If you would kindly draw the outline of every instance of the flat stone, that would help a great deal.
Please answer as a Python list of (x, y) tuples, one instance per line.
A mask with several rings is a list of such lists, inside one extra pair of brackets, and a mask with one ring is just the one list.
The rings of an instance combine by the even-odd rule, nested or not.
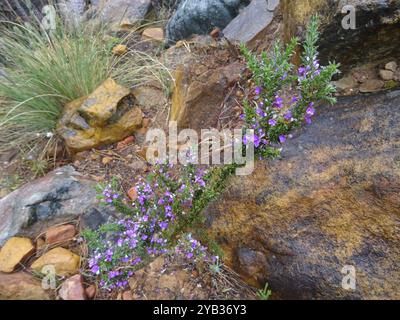
[(67, 225), (63, 225), (54, 227), (47, 230), (45, 235), (46, 241), (47, 244), (51, 244), (68, 242), (69, 241), (73, 239), (76, 233), (76, 230), (74, 225), (69, 224)]
[(279, 4), (279, 0), (272, 1), (260, 0), (253, 0), (248, 6), (241, 11), (239, 15), (228, 24), (223, 31), (224, 36), (231, 41), (248, 44), (257, 38), (257, 36), (265, 30), (269, 26), (273, 19), (275, 10)]
[(100, 17), (103, 22), (110, 24), (113, 29), (116, 25), (129, 26), (133, 26), (136, 24), (141, 22), (149, 11), (151, 7), (151, 0), (119, 0), (105, 1), (103, 0), (103, 5), (99, 7), (101, 7)]
[(0, 300), (50, 300), (49, 294), (42, 288), (41, 281), (34, 278), (30, 275), (26, 273), (22, 272), (10, 274), (4, 274), (0, 273)]
[(7, 273), (13, 272), (19, 265), (35, 251), (35, 248), (30, 239), (26, 238), (16, 237), (11, 237), (4, 245), (0, 251), (0, 271)]
[(86, 178), (74, 170), (72, 166), (68, 166), (57, 169), (43, 177), (27, 184), (6, 196), (0, 200), (0, 246), (7, 239), (12, 236), (39, 222), (47, 221), (50, 219), (69, 219), (84, 213), (99, 206), (95, 188), (96, 182)]
[(384, 82), (380, 80), (372, 79), (374, 80), (368, 80), (362, 84), (360, 86), (360, 92), (364, 93), (368, 93), (375, 92), (381, 90), (384, 86)]
[(64, 281), (58, 293), (60, 297), (64, 300), (86, 300), (86, 294), (82, 281), (82, 276), (78, 274), (71, 277)]
[(147, 28), (143, 31), (142, 36), (143, 40), (152, 40), (162, 42), (164, 41), (164, 32), (162, 28)]
[(49, 251), (35, 261), (31, 266), (31, 268), (38, 272), (42, 272), (44, 266), (52, 265), (55, 269), (56, 274), (61, 276), (65, 276), (72, 275), (78, 272), (80, 264), (80, 257), (74, 253), (66, 249), (58, 247)]

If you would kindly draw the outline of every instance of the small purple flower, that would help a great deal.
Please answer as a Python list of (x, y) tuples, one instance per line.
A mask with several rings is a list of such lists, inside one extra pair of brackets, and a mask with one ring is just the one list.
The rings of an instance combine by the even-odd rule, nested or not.
[(276, 96), (274, 101), (273, 106), (279, 109), (281, 109), (283, 106), (283, 99), (281, 97), (277, 96)]
[(315, 114), (314, 104), (315, 103), (311, 102), (306, 110), (306, 114), (311, 117), (312, 116)]
[(300, 67), (298, 70), (298, 72), (299, 76), (304, 77), (305, 77), (305, 76), (307, 72), (306, 68), (304, 67)]
[(286, 136), (284, 135), (280, 135), (279, 138), (280, 143), (283, 144), (286, 140)]
[(268, 122), (269, 125), (273, 127), (276, 126), (277, 122), (275, 119), (270, 119)]
[(289, 109), (284, 115), (284, 119), (288, 121), (291, 121), (293, 117), (292, 113)]
[(312, 120), (310, 116), (306, 115), (305, 114), (304, 120), (305, 118), (305, 121), (307, 124), (311, 124), (312, 122)]
[(261, 87), (257, 86), (258, 87), (255, 87), (254, 91), (255, 95), (259, 96), (260, 95), (262, 91)]

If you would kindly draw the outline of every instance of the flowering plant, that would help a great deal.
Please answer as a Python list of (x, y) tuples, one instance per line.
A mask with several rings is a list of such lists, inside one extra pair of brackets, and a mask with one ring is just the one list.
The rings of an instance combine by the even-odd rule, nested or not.
[[(205, 185), (203, 178), (207, 173), (191, 164), (184, 165), (174, 176), (172, 164), (161, 164), (154, 167), (151, 173), (147, 175), (146, 179), (140, 179), (134, 188), (131, 197), (133, 201), (131, 205), (126, 205), (123, 201), (115, 181), (104, 187), (100, 197), (104, 204), (112, 205), (127, 215), (115, 223), (104, 225), (96, 231), (86, 231), (82, 233), (88, 242), (90, 258), (88, 262), (90, 274), (100, 277), (100, 287), (110, 290), (127, 286), (127, 280), (146, 260), (157, 255), (169, 252), (172, 245), (173, 236), (177, 225), (176, 221), (190, 212), (194, 197)], [(195, 253), (203, 252), (196, 242)]]
[(303, 53), (301, 59), (302, 65), (297, 69), (290, 61), (300, 41), (294, 37), (284, 50), (278, 40), (270, 56), (263, 52), (260, 59), (252, 53), (243, 45), (241, 49), (250, 69), (253, 73), (252, 80), (255, 86), (252, 91), (252, 99), (244, 101), (244, 113), (242, 117), (246, 123), (247, 129), (254, 129), (254, 135), (244, 137), (244, 145), (251, 140), (259, 154), (264, 157), (272, 157), (280, 154), (276, 146), (284, 143), (287, 139), (291, 130), (305, 122), (310, 124), (315, 113), (315, 103), (324, 100), (333, 104), (335, 100), (332, 96), (336, 89), (331, 83), (332, 77), (339, 72), (337, 64), (331, 63), (327, 66), (321, 66), (319, 62), (317, 48), (319, 20), (318, 16), (314, 16), (308, 26), (303, 48)]

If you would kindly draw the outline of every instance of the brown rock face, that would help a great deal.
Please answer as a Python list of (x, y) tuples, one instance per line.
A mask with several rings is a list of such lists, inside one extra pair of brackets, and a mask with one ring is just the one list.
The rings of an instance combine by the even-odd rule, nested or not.
[(46, 243), (49, 244), (61, 243), (69, 241), (75, 236), (76, 232), (75, 227), (72, 225), (63, 225), (59, 226), (53, 227), (46, 231), (45, 238), (46, 236)]
[(8, 273), (13, 272), (18, 266), (21, 263), (33, 253), (35, 249), (33, 245), (31, 240), (27, 238), (15, 237), (11, 237), (0, 250), (0, 271)]
[[(400, 2), (396, 0), (383, 1), (375, 0), (362, 1), (358, 0), (341, 1), (337, 0), (282, 0), (281, 4), (284, 17), (284, 25), (285, 35), (287, 39), (294, 35), (300, 35), (312, 14), (319, 13), (322, 19), (320, 50), (320, 56), (324, 63), (331, 59), (341, 63), (341, 71), (345, 72), (355, 65), (373, 61), (378, 61), (392, 57), (398, 57), (400, 53), (400, 47), (395, 39), (400, 39), (400, 21), (399, 16)], [(342, 21), (346, 14), (341, 11), (345, 5), (352, 5), (355, 10), (356, 29), (343, 29)]]
[[(341, 99), (335, 107), (323, 106), (312, 124), (294, 133), (294, 138), (284, 146), (282, 158), (268, 162), (258, 162), (252, 175), (245, 177), (232, 177), (228, 189), (206, 211), (210, 232), (225, 252), (227, 263), (243, 276), (248, 282), (261, 287), (268, 281), (277, 298), (298, 299), (400, 299), (400, 271), (398, 264), (400, 257), (400, 152), (400, 90), (392, 92)], [(347, 265), (354, 266), (356, 273), (356, 289), (348, 291), (342, 288), (342, 268)]]
[(217, 126), (217, 124), (224, 100), (229, 92), (229, 88), (239, 80), (244, 68), (243, 64), (234, 60), (229, 52), (229, 48), (215, 48), (215, 45), (203, 56), (195, 54), (191, 56), (183, 58), (184, 63), (177, 67), (175, 73), (175, 86), (172, 99), (172, 106), (170, 116), (170, 121), (177, 121), (179, 128), (189, 128), (197, 130), (206, 129)]
[(62, 285), (60, 290), (59, 291), (59, 296), (64, 300), (84, 300), (86, 299), (86, 295), (85, 290), (83, 287), (82, 280), (82, 276), (78, 274), (71, 277), (66, 280)]
[(73, 101), (65, 106), (64, 112), (59, 122), (57, 130), (64, 139), (69, 150), (75, 153), (122, 140), (140, 128), (143, 116), (139, 108), (134, 106), (133, 98), (130, 94), (130, 90), (117, 84), (114, 80), (108, 79), (90, 95)]
[(41, 282), (35, 279), (31, 275), (21, 272), (17, 273), (11, 274), (0, 274), (0, 300), (50, 300), (49, 296), (46, 291), (42, 289)]
[(74, 253), (66, 249), (58, 247), (49, 251), (42, 256), (38, 259), (32, 264), (31, 268), (38, 272), (41, 272), (43, 267), (50, 265), (54, 266), (56, 274), (63, 276), (75, 274), (78, 271), (80, 262), (80, 257)]

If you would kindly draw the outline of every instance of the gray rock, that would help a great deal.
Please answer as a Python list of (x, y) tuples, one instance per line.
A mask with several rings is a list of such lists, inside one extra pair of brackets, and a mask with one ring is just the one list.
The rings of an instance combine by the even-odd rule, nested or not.
[(119, 24), (123, 22), (125, 24), (133, 24), (139, 22), (144, 19), (147, 14), (151, 8), (151, 0), (109, 0), (104, 2), (101, 9), (100, 16), (102, 21), (106, 23), (113, 24)]
[(170, 20), (167, 25), (166, 32), (166, 39), (169, 45), (177, 41), (188, 37), (194, 34), (207, 34), (217, 27), (221, 29), (225, 28), (232, 19), (239, 13), (239, 9), (244, 5), (248, 4), (249, 0), (183, 0)]
[(253, 40), (263, 31), (269, 26), (273, 19), (275, 10), (279, 4), (279, 0), (253, 0), (240, 14), (229, 23), (223, 31), (224, 36), (229, 40), (247, 44)]
[(84, 177), (78, 173), (70, 166), (66, 166), (58, 169), (50, 173), (44, 177), (29, 183), (8, 195), (0, 200), (0, 245), (8, 238), (18, 233), (23, 229), (28, 227), (38, 222), (53, 218), (77, 216), (88, 212), (97, 207), (98, 200), (96, 198), (95, 182)]

